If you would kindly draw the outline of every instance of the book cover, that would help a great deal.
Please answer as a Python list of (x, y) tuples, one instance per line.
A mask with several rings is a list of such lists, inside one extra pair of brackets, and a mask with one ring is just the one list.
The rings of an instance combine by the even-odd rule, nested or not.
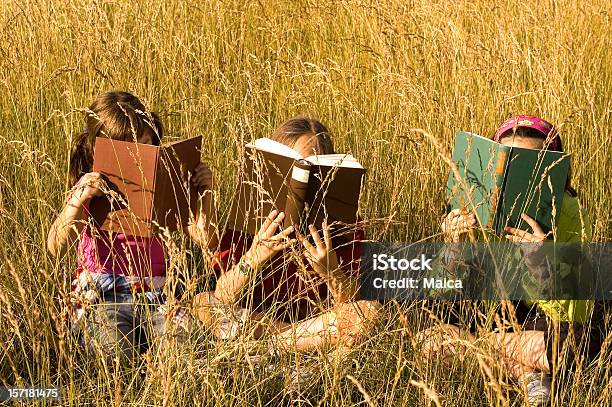
[(244, 168), (230, 212), (230, 223), (233, 229), (255, 235), (264, 220), (274, 208), (285, 212), (285, 226), (296, 225), (303, 233), (308, 224), (321, 225), (324, 218), (329, 223), (353, 224), (357, 221), (358, 203), (365, 169), (351, 155), (339, 154), (319, 155), (303, 157), (296, 151), (282, 144), (267, 138), (261, 138), (245, 146)]
[(457, 132), (452, 159), (457, 165), (462, 180), (458, 180), (451, 170), (447, 185), (447, 193), (450, 209), (457, 208), (475, 212), (482, 225), (500, 236), (506, 226), (529, 229), (520, 217), (521, 213), (526, 213), (540, 223), (546, 231), (550, 231), (556, 224), (556, 213), (560, 210), (569, 170), (570, 156), (560, 152), (506, 146), (475, 134), (466, 132)]
[(197, 202), (197, 191), (189, 186), (189, 174), (194, 171), (200, 161), (202, 136), (157, 146), (109, 139), (100, 137), (95, 140), (93, 171), (101, 173), (106, 179), (110, 189), (105, 196), (93, 198), (90, 203), (89, 210), (95, 222), (101, 229), (135, 236), (152, 237), (161, 227), (173, 231), (186, 226)]

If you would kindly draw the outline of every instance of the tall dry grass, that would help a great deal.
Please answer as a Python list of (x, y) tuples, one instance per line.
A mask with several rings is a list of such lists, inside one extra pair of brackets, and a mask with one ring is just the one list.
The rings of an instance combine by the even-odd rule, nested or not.
[[(79, 356), (61, 315), (75, 263), (74, 255), (57, 261), (45, 254), (46, 231), (60, 208), (66, 188), (70, 138), (83, 128), (82, 111), (97, 94), (109, 89), (131, 90), (160, 112), (170, 139), (204, 134), (204, 160), (212, 166), (221, 200), (221, 218), (225, 218), (236, 177), (238, 151), (244, 140), (265, 135), (285, 119), (301, 112), (317, 116), (332, 129), (338, 151), (351, 151), (369, 170), (361, 207), (369, 238), (409, 242), (437, 234), (448, 169), (428, 141), (410, 128), (423, 128), (449, 147), (455, 131), (461, 129), (489, 135), (502, 120), (515, 113), (533, 113), (559, 124), (566, 149), (573, 154), (573, 183), (594, 224), (594, 240), (612, 241), (611, 149), (612, 75), (610, 19), (612, 8), (607, 1), (309, 1), (271, 1), (9, 1), (0, 2), (0, 385), (58, 385), (64, 393), (64, 404), (260, 405), (282, 403), (282, 375), (243, 367), (202, 368), (193, 357), (179, 357), (179, 350), (151, 354), (139, 365), (122, 374), (98, 359)], [(448, 368), (440, 362), (426, 363), (415, 354), (411, 337), (423, 321), (415, 303), (401, 309), (390, 303), (374, 334), (346, 358), (353, 363), (337, 363), (327, 353), (288, 356), (284, 363), (321, 363), (321, 377), (316, 388), (300, 400), (305, 405), (428, 405), (436, 400), (443, 406), (510, 405), (521, 401), (498, 369), (498, 362), (485, 354)], [(575, 373), (556, 376), (556, 405), (606, 405), (610, 403), (610, 351), (595, 365), (580, 364)], [(208, 272), (199, 249), (180, 241), (173, 255), (174, 271), (180, 279), (200, 278)], [(212, 355), (238, 345), (206, 343)], [(203, 351), (195, 345), (182, 352)]]

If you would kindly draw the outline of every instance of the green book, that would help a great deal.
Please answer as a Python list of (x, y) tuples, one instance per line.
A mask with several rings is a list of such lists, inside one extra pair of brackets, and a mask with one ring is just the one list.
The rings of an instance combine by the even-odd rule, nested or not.
[(461, 182), (451, 170), (447, 186), (447, 194), (450, 210), (457, 208), (475, 212), (480, 223), (486, 228), (499, 235), (503, 234), (504, 226), (517, 227), (526, 230), (531, 230), (519, 215), (525, 213), (538, 221), (545, 231), (550, 231), (555, 226), (563, 198), (569, 171), (570, 155), (561, 152), (505, 146), (490, 139), (468, 132), (457, 132), (452, 159), (457, 165), (459, 174), (465, 182)]

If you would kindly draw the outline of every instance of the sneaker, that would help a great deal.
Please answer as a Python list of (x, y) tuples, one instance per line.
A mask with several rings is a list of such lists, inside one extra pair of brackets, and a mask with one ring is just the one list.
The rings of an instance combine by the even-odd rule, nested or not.
[(549, 405), (551, 394), (551, 385), (550, 376), (542, 373), (529, 373), (523, 377), (522, 382), (525, 385), (527, 394), (527, 406), (532, 407), (543, 407)]

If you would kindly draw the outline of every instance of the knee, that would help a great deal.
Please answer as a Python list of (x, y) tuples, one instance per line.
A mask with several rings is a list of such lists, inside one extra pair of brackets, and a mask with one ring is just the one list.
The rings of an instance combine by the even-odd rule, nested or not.
[(337, 306), (334, 310), (337, 328), (341, 336), (348, 336), (354, 339), (360, 339), (365, 333), (378, 314), (381, 306), (377, 301), (363, 300), (359, 300), (354, 302), (346, 303)]
[(212, 292), (203, 292), (196, 295), (193, 300), (192, 305), (192, 310), (193, 314), (204, 326), (209, 327), (213, 324), (214, 318), (214, 314), (212, 308), (216, 304), (216, 300)]

